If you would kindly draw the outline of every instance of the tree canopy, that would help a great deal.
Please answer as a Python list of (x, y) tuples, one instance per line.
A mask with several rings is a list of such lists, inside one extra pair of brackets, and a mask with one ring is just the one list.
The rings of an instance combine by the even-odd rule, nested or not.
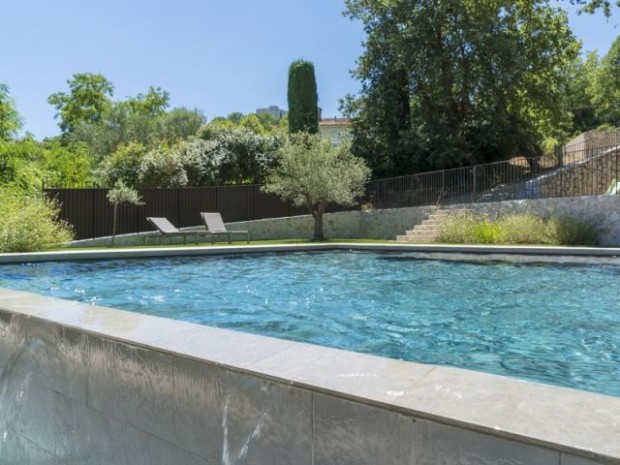
[(0, 141), (7, 141), (14, 137), (22, 127), (22, 121), (20, 116), (15, 107), (13, 99), (10, 96), (10, 92), (9, 88), (6, 84), (0, 83)]
[(394, 0), (387, 2), (368, 0), (346, 0), (348, 15), (363, 22), (367, 35), (366, 46), (355, 74), (363, 85), (360, 100), (348, 99), (345, 109), (353, 118), (354, 152), (368, 160), (377, 175), (385, 176), (403, 174), (407, 172), (487, 162), (519, 154), (527, 156), (539, 155), (543, 134), (561, 130), (571, 121), (565, 103), (566, 67), (575, 60), (580, 46), (569, 29), (566, 13), (558, 8), (552, 8), (547, 0), (442, 0), (431, 2), (416, 0)]
[(594, 13), (597, 11), (602, 10), (605, 16), (609, 17), (611, 14), (613, 5), (620, 6), (620, 0), (616, 0), (615, 2), (608, 0), (570, 0), (570, 4), (582, 6), (580, 11), (587, 13)]
[(101, 74), (83, 73), (74, 74), (72, 79), (68, 80), (69, 92), (58, 92), (49, 96), (48, 102), (56, 107), (57, 111), (56, 117), (60, 119), (59, 125), (63, 134), (71, 133), (80, 123), (95, 123), (101, 120), (104, 112), (109, 108), (110, 100), (114, 92), (114, 85)]

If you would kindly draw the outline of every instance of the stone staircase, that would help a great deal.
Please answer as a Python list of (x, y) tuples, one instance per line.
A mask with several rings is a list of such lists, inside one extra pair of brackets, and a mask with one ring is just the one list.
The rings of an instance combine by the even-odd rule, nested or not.
[(399, 242), (405, 242), (424, 243), (436, 241), (439, 237), (441, 224), (451, 216), (457, 214), (464, 213), (467, 209), (449, 208), (437, 208), (431, 213), (419, 224), (412, 229), (406, 231), (405, 235), (398, 235), (396, 239)]

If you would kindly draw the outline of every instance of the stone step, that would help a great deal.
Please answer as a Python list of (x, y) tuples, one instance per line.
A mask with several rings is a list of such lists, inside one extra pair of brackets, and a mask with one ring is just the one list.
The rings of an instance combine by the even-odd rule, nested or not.
[(439, 218), (437, 217), (433, 218), (432, 216), (424, 220), (419, 224), (422, 225), (440, 225), (444, 220), (445, 222), (445, 218)]
[(440, 229), (440, 224), (420, 224), (415, 227), (414, 230), (436, 230)]
[(461, 208), (446, 208), (437, 209), (433, 212), (419, 224), (412, 229), (406, 231), (404, 235), (397, 235), (397, 241), (402, 242), (431, 242), (436, 241), (439, 237), (441, 224), (454, 215), (462, 214), (468, 210)]

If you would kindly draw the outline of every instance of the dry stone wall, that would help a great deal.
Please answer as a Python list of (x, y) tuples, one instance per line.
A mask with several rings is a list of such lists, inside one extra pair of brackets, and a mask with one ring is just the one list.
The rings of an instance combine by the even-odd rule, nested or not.
[[(601, 230), (601, 246), (620, 246), (620, 195), (597, 195), (589, 196), (527, 200), (517, 200), (474, 204), (454, 205), (449, 208), (468, 208), (476, 212), (494, 217), (508, 213), (523, 213), (527, 212), (544, 216), (570, 216), (595, 219)], [(324, 231), (327, 238), (354, 239), (358, 238), (392, 240), (423, 221), (434, 208), (428, 207), (409, 207), (405, 208), (342, 212), (326, 214), (324, 218)], [(233, 223), (227, 225), (228, 229), (246, 230), (250, 232), (251, 240), (310, 239), (313, 233), (313, 218), (309, 215)], [(138, 235), (117, 236), (115, 242), (116, 246), (142, 244), (158, 244), (158, 233), (143, 233)], [(105, 246), (110, 244), (110, 238), (98, 238), (73, 242), (72, 247)], [(175, 242), (181, 242), (181, 238), (176, 238)], [(162, 243), (168, 243), (168, 239), (164, 239)]]

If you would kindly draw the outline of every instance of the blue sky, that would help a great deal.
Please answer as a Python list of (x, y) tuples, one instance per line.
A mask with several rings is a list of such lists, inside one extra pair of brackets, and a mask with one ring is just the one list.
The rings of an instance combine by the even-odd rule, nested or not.
[[(338, 100), (348, 93), (357, 93), (360, 84), (349, 75), (362, 51), (363, 34), (361, 25), (342, 16), (343, 2), (339, 0), (219, 0), (182, 0), (174, 2), (159, 0), (109, 0), (102, 2), (87, 0), (0, 0), (2, 23), (0, 30), (0, 82), (7, 83), (28, 131), (40, 138), (59, 133), (53, 107), (47, 103), (48, 96), (54, 92), (67, 90), (66, 81), (79, 72), (101, 73), (115, 85), (115, 99), (146, 92), (151, 85), (169, 91), (173, 107), (183, 106), (202, 110), (209, 119), (236, 111), (247, 113), (272, 104), (285, 108), (288, 65), (297, 58), (314, 62), (320, 101), (324, 116), (337, 116)], [(620, 12), (616, 10), (609, 22), (599, 14), (592, 17), (571, 13), (571, 25), (587, 50), (597, 49), (603, 55), (619, 33)]]

